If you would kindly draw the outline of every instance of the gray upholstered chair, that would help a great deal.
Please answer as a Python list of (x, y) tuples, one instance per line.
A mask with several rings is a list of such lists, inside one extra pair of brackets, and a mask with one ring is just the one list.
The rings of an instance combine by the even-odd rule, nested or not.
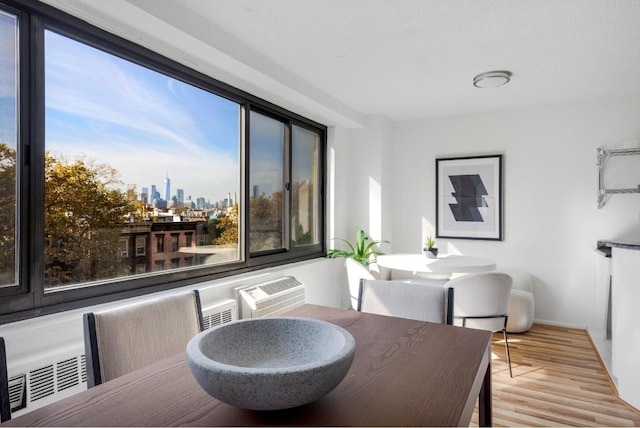
[(4, 338), (0, 337), (0, 423), (11, 419), (11, 410), (9, 392), (8, 379), (7, 364), (5, 343)]
[(454, 293), (452, 288), (413, 283), (402, 281), (375, 280), (361, 279), (358, 306), (358, 311), (438, 323), (452, 324)]
[(199, 296), (197, 290), (192, 292), (183, 292), (99, 312), (86, 313), (83, 318), (88, 382), (89, 388), (113, 379), (160, 360), (184, 351), (189, 340), (203, 329), (202, 315)]
[(512, 378), (512, 372), (507, 332), (506, 328), (508, 319), (508, 303), (512, 285), (512, 277), (504, 273), (488, 272), (484, 273), (467, 274), (453, 279), (448, 282), (448, 286), (455, 290), (454, 316), (454, 325), (503, 333), (510, 375)]

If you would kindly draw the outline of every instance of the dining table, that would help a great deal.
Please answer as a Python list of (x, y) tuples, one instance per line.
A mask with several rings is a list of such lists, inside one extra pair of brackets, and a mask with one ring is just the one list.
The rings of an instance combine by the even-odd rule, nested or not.
[(432, 279), (448, 279), (454, 274), (461, 273), (459, 274), (491, 271), (496, 269), (496, 263), (492, 260), (475, 256), (459, 255), (440, 254), (436, 257), (428, 257), (423, 254), (398, 254), (379, 255), (376, 260), (377, 265), (381, 268), (381, 275), (388, 277), (392, 275), (392, 271), (400, 271), (420, 277)]
[(476, 404), (480, 426), (490, 426), (492, 422), (491, 381), (491, 332), (309, 304), (289, 310), (285, 315), (323, 320), (342, 327), (352, 334), (356, 343), (354, 360), (345, 377), (334, 390), (316, 401), (296, 408), (271, 411), (257, 411), (238, 408), (217, 400), (206, 393), (191, 374), (185, 352), (178, 354), (20, 416), (1, 424), (8, 426), (299, 426), (307, 425), (340, 426), (469, 426)]

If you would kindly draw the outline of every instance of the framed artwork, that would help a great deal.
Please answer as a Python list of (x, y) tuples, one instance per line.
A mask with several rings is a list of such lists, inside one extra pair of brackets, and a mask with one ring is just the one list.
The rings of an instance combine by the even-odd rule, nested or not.
[(487, 240), (502, 240), (502, 155), (489, 155), (487, 156), (447, 158), (436, 158), (436, 237), (443, 238), (478, 239)]

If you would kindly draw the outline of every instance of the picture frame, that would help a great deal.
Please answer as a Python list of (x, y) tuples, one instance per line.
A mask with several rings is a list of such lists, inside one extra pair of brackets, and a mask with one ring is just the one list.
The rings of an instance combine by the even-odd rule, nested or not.
[(491, 155), (460, 157), (436, 158), (436, 238), (492, 240), (503, 241), (502, 209), (503, 211), (502, 154)]

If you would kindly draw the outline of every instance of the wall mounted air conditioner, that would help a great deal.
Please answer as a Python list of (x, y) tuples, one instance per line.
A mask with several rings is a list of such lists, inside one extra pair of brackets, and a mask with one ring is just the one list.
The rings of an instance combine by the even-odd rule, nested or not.
[(287, 276), (259, 284), (251, 286), (237, 288), (239, 300), (239, 305), (241, 309), (241, 318), (252, 318), (278, 315), (294, 307), (299, 306), (305, 303), (305, 288), (303, 284), (293, 277)]

